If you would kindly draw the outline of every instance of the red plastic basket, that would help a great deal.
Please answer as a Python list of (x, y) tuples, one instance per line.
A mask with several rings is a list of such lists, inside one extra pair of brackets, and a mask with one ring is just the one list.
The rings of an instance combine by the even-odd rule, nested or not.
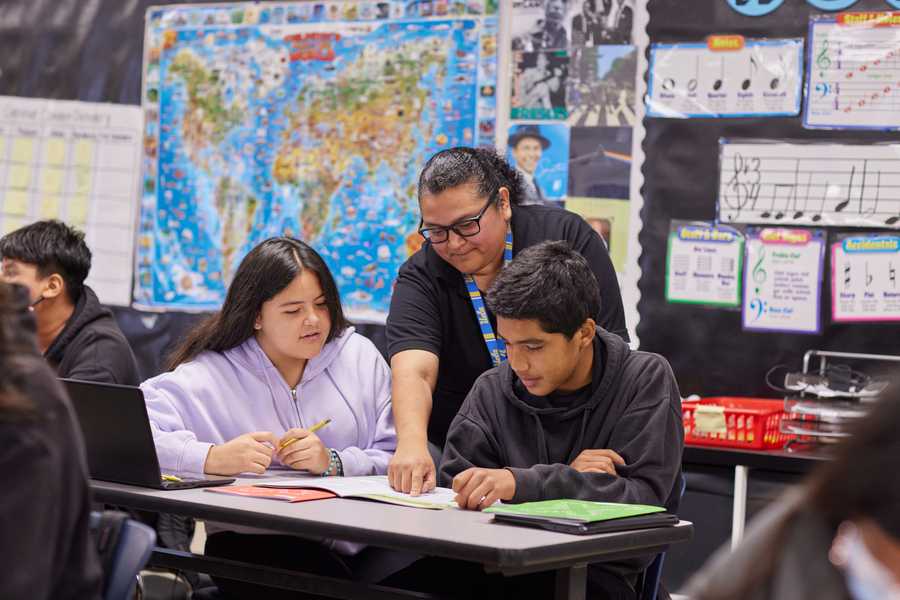
[[(682, 405), (682, 412), (686, 444), (731, 447), (760, 450), (771, 449), (781, 449), (793, 437), (780, 431), (781, 420), (785, 417), (784, 404), (782, 400), (740, 397), (711, 397), (693, 401), (685, 401)], [(697, 418), (698, 408), (700, 413), (699, 424)]]

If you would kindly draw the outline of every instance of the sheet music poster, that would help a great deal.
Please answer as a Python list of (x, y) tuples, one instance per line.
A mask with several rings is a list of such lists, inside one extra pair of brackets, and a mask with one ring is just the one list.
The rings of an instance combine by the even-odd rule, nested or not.
[(820, 299), (825, 239), (824, 230), (780, 228), (760, 228), (752, 227), (747, 229), (747, 252), (744, 283), (743, 326), (745, 330), (790, 332), (797, 333), (817, 333), (821, 332), (820, 309)]
[(766, 142), (755, 143), (733, 142), (722, 139), (720, 143), (720, 173), (718, 207), (719, 220), (726, 223), (757, 223), (790, 226), (799, 225), (858, 227), (900, 228), (900, 144), (853, 144)]
[(900, 266), (900, 236), (863, 235), (859, 236), (842, 236), (831, 246), (832, 258), (832, 320), (836, 322), (869, 321), (900, 321), (900, 289), (897, 284), (897, 271)]
[(104, 304), (126, 305), (130, 304), (141, 145), (142, 114), (138, 106), (33, 99), (0, 96), (0, 236), (31, 222), (44, 219), (60, 219), (86, 233), (86, 241), (92, 253), (92, 267), (86, 283), (94, 289)]
[[(739, 36), (715, 36), (706, 43), (656, 44), (651, 47), (648, 90), (648, 115), (658, 117), (692, 118), (698, 117), (792, 116), (800, 113), (802, 53), (803, 39), (745, 40)], [(713, 40), (721, 40), (720, 46), (727, 46), (726, 42), (735, 38), (741, 43), (739, 48), (716, 49)]]
[(818, 16), (810, 21), (804, 126), (811, 128), (872, 129), (900, 130), (900, 12), (870, 12)]
[(690, 222), (673, 220), (670, 225), (668, 244), (666, 276), (666, 298), (668, 302), (710, 305), (724, 307), (740, 307), (741, 274), (744, 249), (744, 239), (742, 234), (732, 227), (701, 222)]

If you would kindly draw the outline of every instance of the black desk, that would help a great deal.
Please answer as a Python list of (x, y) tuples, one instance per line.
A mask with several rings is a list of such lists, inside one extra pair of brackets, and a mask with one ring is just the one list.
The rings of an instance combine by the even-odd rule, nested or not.
[(814, 450), (800, 449), (794, 451), (788, 450), (756, 451), (733, 448), (685, 445), (682, 461), (684, 465), (706, 465), (734, 467), (734, 484), (731, 543), (734, 548), (743, 537), (746, 515), (748, 474), (750, 469), (759, 469), (786, 473), (802, 476), (807, 474), (818, 465), (829, 458), (828, 453), (819, 449)]
[[(672, 527), (586, 536), (577, 536), (521, 527), (493, 524), (489, 514), (451, 509), (436, 511), (403, 507), (374, 502), (340, 499), (293, 503), (212, 493), (199, 489), (172, 491), (162, 491), (92, 480), (91, 485), (96, 501), (137, 509), (178, 514), (233, 525), (250, 527), (312, 538), (332, 538), (409, 552), (481, 563), (487, 571), (511, 575), (543, 571), (556, 571), (556, 599), (585, 599), (587, 563), (659, 553), (671, 544), (690, 540), (693, 530), (692, 524), (684, 521)], [(228, 561), (157, 548), (151, 562), (159, 566), (187, 569), (340, 598), (417, 598), (429, 597), (417, 593)], [(258, 479), (238, 480), (238, 484), (256, 483)]]

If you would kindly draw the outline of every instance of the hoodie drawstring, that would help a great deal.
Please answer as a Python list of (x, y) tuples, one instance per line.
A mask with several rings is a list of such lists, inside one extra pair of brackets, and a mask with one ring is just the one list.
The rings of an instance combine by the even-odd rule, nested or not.
[(549, 457), (544, 429), (540, 418), (538, 414), (532, 411), (531, 415), (535, 422), (538, 435), (538, 440), (537, 440), (539, 452), (540, 464), (549, 464)]

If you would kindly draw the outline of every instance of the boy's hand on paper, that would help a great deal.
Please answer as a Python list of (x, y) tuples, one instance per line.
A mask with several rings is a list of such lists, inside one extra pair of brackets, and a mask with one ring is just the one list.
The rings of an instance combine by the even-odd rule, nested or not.
[(250, 432), (237, 437), (223, 444), (212, 446), (208, 452), (203, 471), (208, 474), (231, 476), (247, 472), (258, 474), (263, 474), (270, 464), (277, 445), (277, 439), (272, 432)]
[(436, 485), (436, 473), (435, 466), (426, 444), (419, 445), (399, 444), (388, 466), (388, 476), (389, 484), (394, 490), (416, 496), (434, 489)]
[(607, 449), (588, 449), (581, 452), (575, 460), (571, 463), (571, 467), (580, 472), (587, 473), (591, 472), (600, 473), (606, 473), (617, 477), (616, 465), (624, 466), (625, 462), (623, 458), (613, 450)]
[(457, 494), (455, 500), (461, 509), (478, 510), (491, 506), (499, 500), (510, 500), (515, 496), (516, 484), (513, 473), (506, 469), (491, 469), (474, 467), (466, 470), (455, 476), (452, 483), (452, 488)]
[(284, 465), (293, 469), (306, 470), (314, 474), (321, 474), (329, 468), (330, 454), (327, 448), (316, 434), (304, 428), (289, 429), (276, 445), (278, 458)]

